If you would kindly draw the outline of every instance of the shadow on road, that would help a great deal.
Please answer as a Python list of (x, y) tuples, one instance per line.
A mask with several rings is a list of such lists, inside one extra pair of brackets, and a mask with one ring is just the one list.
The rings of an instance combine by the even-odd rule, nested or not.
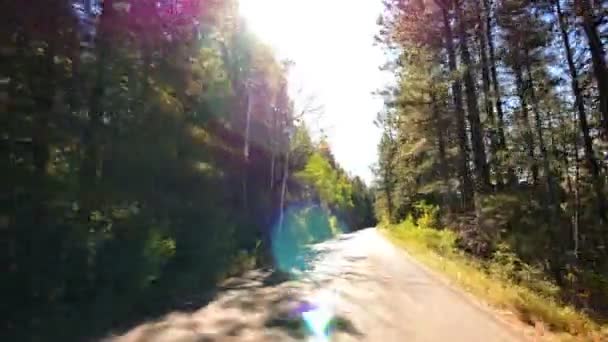
[[(304, 340), (308, 335), (307, 328), (298, 310), (311, 294), (329, 282), (335, 276), (351, 281), (365, 281), (364, 276), (348, 269), (342, 269), (338, 272), (319, 272), (320, 278), (311, 281), (306, 275), (316, 273), (314, 265), (322, 260), (325, 253), (331, 252), (331, 248), (310, 248), (302, 256), (304, 265), (297, 277), (286, 273), (265, 269), (250, 271), (241, 276), (231, 278), (221, 283), (213, 293), (182, 303), (172, 312), (162, 317), (133, 327), (123, 334), (105, 339), (105, 341), (124, 342), (143, 342), (178, 341), (182, 342), (243, 341), (283, 341)], [(364, 336), (347, 316), (337, 314), (328, 326), (331, 331), (356, 337)], [(358, 257), (346, 260), (349, 264), (359, 261)]]

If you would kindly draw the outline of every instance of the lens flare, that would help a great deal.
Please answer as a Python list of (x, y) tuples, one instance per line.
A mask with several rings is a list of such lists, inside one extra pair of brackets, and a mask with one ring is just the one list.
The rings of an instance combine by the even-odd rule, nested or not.
[[(315, 265), (320, 253), (313, 245), (330, 239), (346, 231), (346, 227), (326, 209), (319, 205), (313, 204), (291, 205), (285, 212), (282, 226), (274, 225), (272, 232), (272, 251), (276, 266), (283, 272), (287, 273), (293, 277), (309, 279), (316, 283), (315, 279), (323, 274), (322, 269)], [(335, 305), (337, 297), (336, 291), (320, 290), (307, 300), (299, 304), (292, 314), (302, 320), (309, 335), (309, 342), (324, 342), (330, 340), (335, 320)]]
[(335, 313), (335, 307), (337, 299), (337, 295), (334, 291), (324, 290), (319, 292), (307, 302), (303, 303), (298, 309), (298, 313), (301, 315), (310, 336), (309, 342), (322, 342), (329, 341), (332, 334), (332, 322), (334, 321)]
[(314, 251), (309, 247), (313, 244), (327, 240), (340, 233), (344, 230), (337, 218), (333, 216), (320, 206), (312, 204), (306, 205), (295, 205), (288, 208), (285, 212), (284, 218), (282, 226), (275, 225), (272, 231), (272, 251), (277, 266), (281, 271), (296, 275), (310, 270), (312, 260), (314, 256)]

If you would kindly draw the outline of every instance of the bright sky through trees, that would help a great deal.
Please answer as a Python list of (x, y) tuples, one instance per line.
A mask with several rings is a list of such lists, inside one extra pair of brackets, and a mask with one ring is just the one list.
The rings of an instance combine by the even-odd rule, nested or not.
[(292, 96), (296, 101), (307, 98), (311, 94), (315, 96), (318, 104), (323, 105), (325, 110), (321, 119), (311, 124), (313, 132), (322, 130), (326, 134), (337, 161), (351, 173), (360, 176), (369, 183), (373, 177), (369, 167), (375, 162), (380, 132), (372, 123), (382, 106), (382, 100), (371, 93), (386, 84), (388, 76), (377, 69), (385, 61), (381, 48), (373, 45), (373, 36), (377, 31), (376, 20), (382, 9), (382, 1), (375, 0), (240, 0), (241, 11), (254, 32), (273, 47), (281, 58), (293, 60), (296, 64), (291, 76), (292, 92), (303, 92)]

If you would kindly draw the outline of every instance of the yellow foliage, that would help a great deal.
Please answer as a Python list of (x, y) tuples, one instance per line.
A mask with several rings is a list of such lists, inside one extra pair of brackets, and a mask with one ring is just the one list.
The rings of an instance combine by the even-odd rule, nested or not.
[(533, 324), (539, 322), (548, 327), (555, 335), (558, 340), (571, 341), (591, 340), (592, 336), (601, 336), (608, 339), (608, 326), (603, 326), (595, 322), (583, 313), (568, 305), (561, 303), (556, 296), (546, 295), (552, 291), (542, 291), (524, 282), (516, 283), (504, 274), (510, 273), (508, 264), (501, 263), (494, 260), (486, 264), (458, 251), (456, 247), (456, 234), (449, 230), (439, 230), (431, 228), (422, 224), (426, 220), (418, 220), (418, 225), (410, 218), (397, 225), (385, 225), (383, 230), (390, 239), (398, 245), (404, 248), (422, 262), (434, 269), (440, 271), (466, 290), (484, 299), (490, 304), (499, 308), (514, 311), (523, 322)]

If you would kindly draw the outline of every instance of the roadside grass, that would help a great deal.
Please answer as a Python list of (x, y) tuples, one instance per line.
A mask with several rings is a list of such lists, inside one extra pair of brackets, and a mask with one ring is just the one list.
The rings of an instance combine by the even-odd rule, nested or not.
[(441, 272), (465, 290), (481, 298), (494, 307), (512, 312), (522, 321), (531, 325), (541, 323), (557, 337), (559, 341), (608, 341), (608, 326), (595, 322), (586, 315), (572, 307), (561, 302), (557, 296), (559, 288), (554, 284), (536, 274), (524, 265), (515, 271), (512, 264), (503, 260), (479, 261), (456, 248), (456, 235), (453, 231), (429, 228), (419, 220), (417, 226), (411, 218), (397, 225), (384, 225), (380, 227), (386, 236), (397, 245), (405, 249), (417, 259), (431, 268)]

